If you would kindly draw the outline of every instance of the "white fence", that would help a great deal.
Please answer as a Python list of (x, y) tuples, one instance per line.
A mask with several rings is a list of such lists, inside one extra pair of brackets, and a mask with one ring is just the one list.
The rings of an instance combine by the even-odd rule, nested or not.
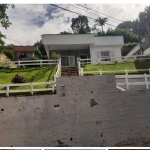
[[(118, 61), (116, 60), (120, 60), (117, 62), (121, 62), (126, 61), (129, 59), (130, 60), (149, 60), (150, 58), (150, 56), (149, 55), (145, 56), (147, 55), (135, 55), (128, 57), (129, 56), (116, 57), (102, 56), (104, 57), (98, 58), (94, 58), (84, 59), (80, 59), (81, 65), (92, 64), (92, 63), (95, 64), (99, 64), (97, 63), (104, 64), (110, 63), (113, 62), (111, 63)], [(125, 58), (126, 58), (128, 59), (126, 60)]]
[[(119, 90), (120, 87), (118, 86), (125, 85), (127, 90), (129, 90), (129, 86), (132, 85), (145, 85), (147, 90), (148, 88), (149, 90), (150, 81), (149, 83), (148, 78), (150, 78), (150, 77), (149, 73), (147, 76), (147, 74), (141, 75), (129, 75), (127, 74), (123, 75), (115, 75), (116, 79), (125, 79), (125, 82), (123, 83), (116, 83), (116, 84)], [(142, 82), (129, 82), (129, 79), (141, 79), (142, 78), (145, 80)], [(122, 91), (124, 91), (123, 89)]]
[(41, 66), (41, 67), (45, 65), (55, 65), (60, 61), (58, 60), (27, 60), (23, 61), (17, 60), (19, 61), (13, 61), (13, 63), (19, 67), (22, 66), (30, 66), (34, 65)]
[(100, 73), (98, 74), (103, 75), (103, 73), (110, 73), (114, 72), (115, 73), (121, 72), (127, 74), (131, 73), (130, 72), (134, 73), (132, 72), (137, 72), (148, 71), (150, 75), (150, 68), (148, 69), (144, 69), (130, 70), (125, 69), (127, 70), (116, 70), (104, 71), (100, 70), (102, 69), (95, 71), (84, 71), (84, 69), (82, 68), (80, 68), (80, 73), (82, 77), (85, 73)]
[[(10, 93), (17, 93), (30, 92), (33, 96), (34, 92), (45, 91), (50, 91), (54, 92), (55, 90), (56, 82), (56, 78), (60, 76), (61, 76), (61, 59), (59, 59), (57, 66), (57, 70), (54, 76), (54, 81), (50, 82), (35, 82), (27, 83), (11, 84), (0, 84), (0, 87), (3, 87), (7, 89), (5, 90), (0, 90), (0, 94), (6, 93), (6, 96), (9, 96)], [(35, 85), (50, 85), (53, 87), (49, 88), (34, 88)], [(18, 89), (20, 90), (15, 89), (13, 90), (9, 88), (14, 87), (21, 87), (24, 86), (30, 86), (30, 88), (28, 89)]]
[(38, 66), (42, 66), (40, 67), (47, 65), (54, 65), (58, 64), (59, 60), (55, 60), (51, 59), (52, 60), (31, 60), (19, 61), (21, 60), (16, 61), (4, 62), (3, 66), (7, 67), (8, 66), (9, 68), (10, 64), (13, 64), (19, 67), (20, 68), (22, 66), (36, 66), (34, 65)]
[[(36, 83), (32, 82), (30, 83), (26, 83), (12, 84), (0, 84), (0, 87), (6, 87), (6, 90), (0, 90), (0, 93), (6, 93), (6, 96), (9, 96), (10, 93), (18, 93), (27, 92), (31, 92), (32, 96), (33, 94), (33, 92), (42, 91), (53, 91), (54, 93), (55, 88), (54, 86), (55, 82), (34, 82)], [(52, 85), (52, 88), (46, 88), (34, 89), (33, 85), (34, 86), (35, 85)], [(16, 90), (12, 90), (9, 88), (14, 87), (20, 87), (23, 86), (30, 86), (30, 89), (22, 89), (18, 90), (14, 89)]]
[(61, 58), (60, 58), (58, 63), (57, 66), (57, 70), (54, 76), (54, 80), (56, 83), (56, 78), (60, 76), (61, 76)]

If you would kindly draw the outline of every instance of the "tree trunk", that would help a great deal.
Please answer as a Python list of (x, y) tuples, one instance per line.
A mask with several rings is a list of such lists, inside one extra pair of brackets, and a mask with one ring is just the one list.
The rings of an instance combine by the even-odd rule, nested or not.
[(103, 25), (102, 27), (102, 33), (103, 31)]

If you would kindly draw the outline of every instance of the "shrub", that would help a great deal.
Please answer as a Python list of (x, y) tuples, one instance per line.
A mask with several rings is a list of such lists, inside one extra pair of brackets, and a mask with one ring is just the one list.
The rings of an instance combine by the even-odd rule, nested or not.
[(55, 52), (52, 52), (51, 56), (53, 60), (54, 59), (59, 59), (60, 58), (60, 54)]
[(20, 76), (18, 74), (16, 75), (15, 76), (11, 81), (13, 83), (26, 83), (26, 79), (24, 77)]
[(15, 56), (13, 51), (11, 50), (3, 50), (4, 54), (11, 60), (14, 60)]
[(39, 58), (35, 56), (33, 57), (29, 57), (23, 59), (25, 60), (39, 60)]
[(48, 58), (48, 56), (46, 55), (42, 55), (40, 58), (40, 59), (45, 60), (49, 59)]
[(133, 47), (137, 45), (137, 43), (126, 43), (128, 44), (124, 44), (121, 49), (122, 55), (122, 56), (126, 56), (133, 48)]

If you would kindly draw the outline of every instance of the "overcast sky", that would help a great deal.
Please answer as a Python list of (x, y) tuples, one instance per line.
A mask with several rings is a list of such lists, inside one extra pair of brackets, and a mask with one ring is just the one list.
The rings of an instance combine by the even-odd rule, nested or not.
[[(79, 16), (78, 15), (55, 7), (48, 4), (33, 4), (35, 5), (27, 4), (16, 4), (14, 9), (10, 8), (6, 11), (10, 19), (10, 22), (12, 22), (12, 25), (6, 30), (1, 27), (0, 26), (0, 30), (8, 39), (3, 40), (7, 43), (5, 44), (26, 45), (32, 45), (38, 40), (40, 40), (42, 34), (57, 34), (61, 32), (62, 31), (68, 31), (68, 28), (71, 32), (70, 24), (71, 26), (71, 18)], [(133, 20), (137, 18), (139, 13), (139, 12), (144, 11), (145, 6), (150, 6), (150, 2), (149, 4), (144, 4), (140, 3), (142, 4), (87, 4), (86, 7), (88, 7), (94, 10), (113, 17), (117, 19), (122, 20), (120, 21), (116, 20), (112, 18), (108, 17), (108, 23), (113, 25), (116, 26), (122, 21), (124, 21)], [(76, 5), (71, 6), (67, 4), (59, 4), (60, 7), (66, 8), (78, 13), (94, 18), (94, 19), (98, 17), (98, 14), (101, 17), (107, 17), (103, 15), (96, 13), (97, 15), (89, 13), (93, 11), (90, 11), (80, 6)], [(93, 26), (94, 22), (93, 20), (89, 19), (89, 27)], [(113, 26), (107, 25), (103, 28), (106, 30), (109, 27), (115, 28)], [(9, 39), (11, 39), (18, 42), (15, 42), (8, 40)], [(79, 8), (74, 8), (77, 7)], [(80, 10), (83, 9), (85, 10)], [(21, 43), (16, 43), (19, 42)]]

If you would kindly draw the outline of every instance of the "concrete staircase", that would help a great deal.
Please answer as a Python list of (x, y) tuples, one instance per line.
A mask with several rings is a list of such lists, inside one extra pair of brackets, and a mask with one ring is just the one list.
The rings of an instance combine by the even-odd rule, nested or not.
[[(142, 38), (141, 48), (142, 46), (144, 51), (148, 49), (150, 46), (150, 36), (146, 36)], [(139, 43), (134, 47), (133, 48), (129, 53), (128, 53), (124, 59), (124, 61), (128, 59), (130, 57), (136, 54), (140, 49), (140, 44)], [(141, 53), (141, 55), (142, 55), (142, 54)]]
[(62, 67), (61, 74), (61, 76), (79, 76), (77, 67)]

